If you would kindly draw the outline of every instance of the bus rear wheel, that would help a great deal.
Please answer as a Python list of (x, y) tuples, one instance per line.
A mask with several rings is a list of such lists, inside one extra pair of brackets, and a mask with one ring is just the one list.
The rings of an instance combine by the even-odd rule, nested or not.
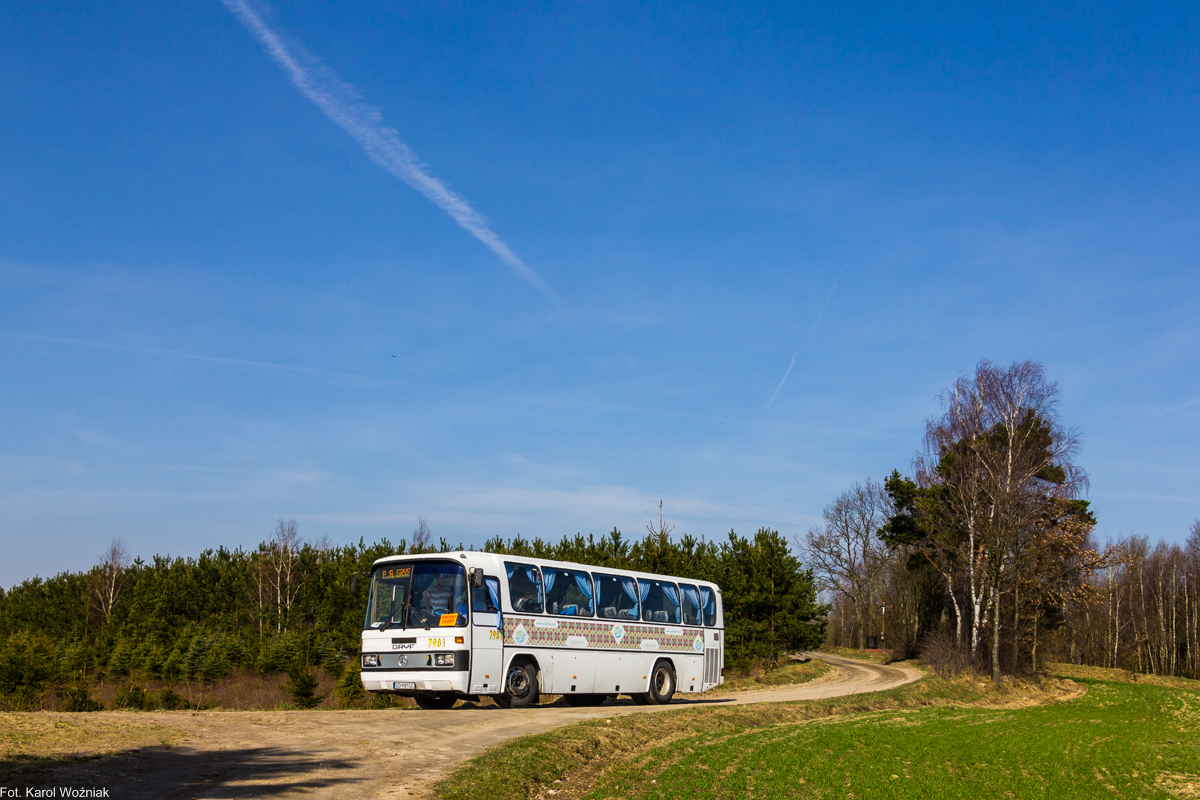
[(414, 698), (419, 708), (427, 710), (447, 710), (453, 708), (459, 698), (451, 694), (449, 695), (418, 695)]
[(518, 658), (513, 661), (506, 676), (504, 690), (495, 697), (497, 704), (505, 708), (523, 708), (537, 703), (538, 689), (536, 671), (533, 665), (523, 659)]
[(658, 661), (651, 672), (649, 690), (643, 696), (647, 704), (661, 705), (669, 703), (675, 691), (676, 679), (674, 671), (670, 663), (666, 661)]

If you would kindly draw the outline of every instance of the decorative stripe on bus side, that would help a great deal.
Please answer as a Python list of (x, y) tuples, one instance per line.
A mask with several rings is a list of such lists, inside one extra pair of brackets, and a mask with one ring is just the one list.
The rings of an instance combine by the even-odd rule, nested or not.
[(704, 650), (704, 629), (673, 627), (635, 623), (612, 623), (558, 618), (556, 627), (546, 627), (543, 619), (506, 615), (504, 621), (504, 644), (522, 646), (575, 647), (586, 649), (625, 650), (635, 651), (645, 649), (702, 654)]

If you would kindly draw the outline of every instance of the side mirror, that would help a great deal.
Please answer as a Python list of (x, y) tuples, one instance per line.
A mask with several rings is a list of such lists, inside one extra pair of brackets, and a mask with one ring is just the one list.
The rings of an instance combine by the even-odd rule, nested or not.
[(478, 568), (472, 568), (469, 573), (470, 583), (473, 588), (482, 588), (484, 585), (484, 573), (482, 569)]
[(351, 578), (350, 585), (350, 591), (353, 595), (357, 593), (358, 581), (359, 576), (356, 572)]

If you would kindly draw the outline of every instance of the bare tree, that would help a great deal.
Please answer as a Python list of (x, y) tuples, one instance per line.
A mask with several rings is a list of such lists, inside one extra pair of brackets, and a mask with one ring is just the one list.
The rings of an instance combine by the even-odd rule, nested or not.
[(810, 529), (798, 546), (807, 553), (808, 560), (819, 580), (822, 589), (842, 595), (850, 602), (857, 619), (857, 635), (859, 647), (865, 647), (865, 640), (876, 601), (881, 595), (888, 554), (875, 535), (893, 513), (892, 505), (882, 486), (870, 478), (844, 492), (824, 509), (825, 526)]
[(120, 538), (114, 538), (92, 571), (89, 582), (92, 596), (95, 600), (106, 625), (111, 619), (114, 608), (127, 581), (127, 572), (130, 562), (127, 546)]
[(418, 518), (418, 522), (412, 533), (411, 544), (410, 542), (409, 551), (415, 553), (422, 553), (431, 550), (432, 533), (427, 521), (426, 517), (422, 515)]
[(665, 543), (676, 526), (673, 524), (666, 527), (663, 515), (663, 502), (661, 499), (659, 505), (660, 512), (657, 530), (655, 527), (653, 521), (647, 525), (647, 529), (652, 537), (653, 537), (661, 544)]

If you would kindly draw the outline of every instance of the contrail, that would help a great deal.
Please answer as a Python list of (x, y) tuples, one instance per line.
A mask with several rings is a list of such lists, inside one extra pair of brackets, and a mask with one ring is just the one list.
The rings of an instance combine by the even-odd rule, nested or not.
[(769, 410), (790, 374), (793, 368), (799, 353), (798, 350), (791, 358), (789, 365), (783, 377), (771, 397), (766, 407)]
[(800, 352), (809, 342), (822, 321), (829, 302), (840, 280), (841, 273), (839, 273), (823, 302), (817, 318), (801, 346), (792, 356), (787, 370), (772, 395), (766, 407), (767, 410), (772, 406), (777, 396), (789, 377)]
[(558, 302), (556, 295), (528, 265), (523, 262), (489, 226), (485, 218), (473, 209), (467, 201), (429, 173), (410, 148), (399, 137), (397, 131), (384, 125), (381, 112), (363, 101), (356, 89), (343, 81), (330, 69), (298, 43), (284, 41), (245, 0), (221, 0), (260, 43), (266, 52), (285, 73), (297, 90), (319, 108), (331, 120), (358, 142), (368, 156), (387, 172), (402, 180), (448, 214), (455, 222), (485, 245), (520, 277), (529, 282), (554, 302)]

